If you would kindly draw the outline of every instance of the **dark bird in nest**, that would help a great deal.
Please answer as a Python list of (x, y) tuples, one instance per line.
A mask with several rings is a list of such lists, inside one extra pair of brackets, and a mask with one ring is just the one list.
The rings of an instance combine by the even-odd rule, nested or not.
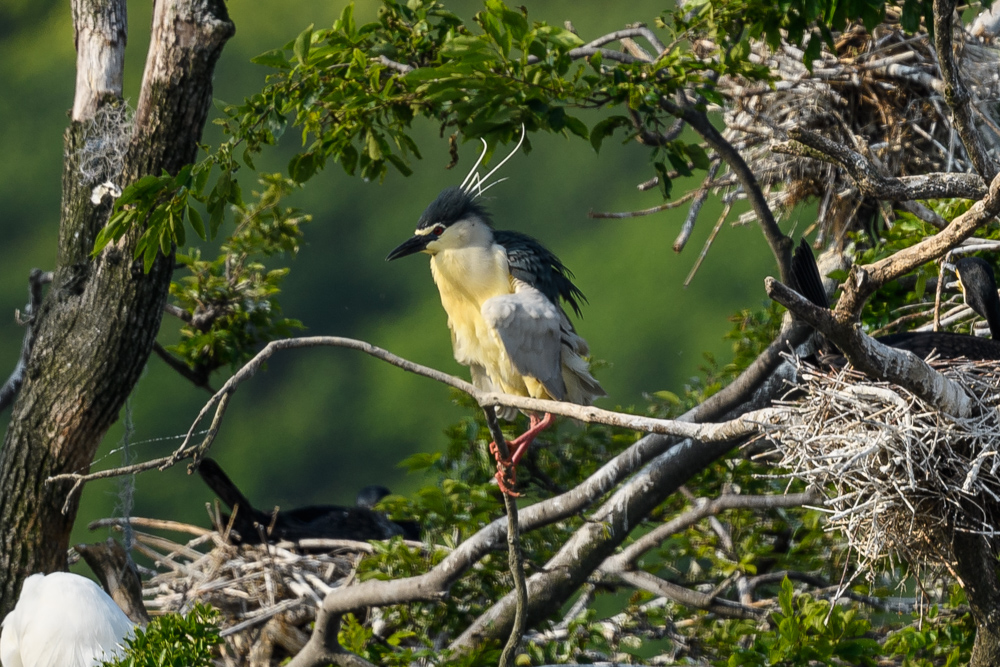
[(213, 459), (205, 458), (198, 464), (198, 472), (209, 487), (233, 512), (233, 517), (223, 516), (222, 521), (228, 524), (231, 519), (233, 530), (229, 539), (238, 544), (259, 544), (263, 542), (298, 541), (306, 539), (384, 540), (397, 536), (416, 541), (420, 541), (420, 525), (415, 521), (391, 521), (381, 512), (374, 509), (375, 504), (391, 492), (383, 486), (367, 486), (358, 493), (357, 506), (316, 505), (287, 510), (276, 510), (270, 513), (256, 509), (228, 477)]
[[(951, 332), (905, 332), (880, 336), (875, 339), (888, 346), (912, 352), (923, 359), (935, 352), (939, 358), (952, 359), (962, 357), (972, 360), (1000, 360), (1000, 299), (993, 270), (987, 262), (979, 258), (967, 257), (955, 262), (954, 269), (959, 278), (959, 286), (968, 305), (989, 323), (992, 339)], [(792, 256), (792, 272), (798, 292), (814, 304), (828, 309), (830, 305), (812, 251), (804, 238)], [(840, 351), (832, 351), (836, 356)]]

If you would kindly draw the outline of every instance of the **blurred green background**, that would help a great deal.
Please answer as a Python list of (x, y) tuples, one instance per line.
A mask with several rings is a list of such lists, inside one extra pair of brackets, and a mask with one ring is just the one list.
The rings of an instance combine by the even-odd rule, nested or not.
[[(509, 179), (486, 195), (498, 227), (532, 233), (560, 256), (590, 300), (578, 327), (603, 365), (597, 375), (610, 395), (600, 406), (644, 406), (643, 393), (667, 389), (677, 392), (697, 372), (706, 351), (727, 363), (731, 345), (722, 339), (734, 311), (763, 304), (762, 278), (773, 271), (773, 260), (757, 227), (725, 225), (689, 289), (681, 286), (719, 213), (717, 201), (707, 204), (687, 249), (679, 256), (670, 249), (688, 208), (627, 220), (593, 220), (587, 211), (641, 209), (659, 204), (659, 192), (639, 192), (635, 186), (654, 175), (646, 148), (607, 140), (599, 156), (580, 139), (535, 135), (530, 154), (519, 154), (503, 170)], [(351, 351), (328, 348), (284, 353), (235, 395), (212, 454), (259, 507), (352, 502), (358, 488), (380, 482), (405, 495), (421, 484), (396, 466), (406, 455), (443, 448), (443, 430), (463, 415), (446, 388)], [(386, 253), (411, 234), (418, 216), (442, 188), (459, 183), (479, 152), (478, 144), (462, 144), (459, 167), (448, 172), (447, 142), (431, 124), (418, 124), (415, 134), (423, 156), (409, 179), (393, 173), (382, 183), (366, 183), (335, 166), (313, 178), (292, 203), (314, 216), (282, 294), (285, 315), (304, 321), (309, 334), (362, 338), (412, 360), (467, 377), (467, 371), (453, 361), (446, 322), (424, 255), (385, 264)], [(59, 212), (62, 136), (72, 102), (75, 68), (69, 3), (52, 0), (8, 0), (0, 6), (0, 197), (4, 242), (0, 248), (0, 369), (14, 367), (23, 331), (14, 322), (14, 310), (24, 305), (30, 268), (53, 268)], [(228, 5), (238, 31), (224, 51), (215, 79), (217, 100), (235, 103), (261, 87), (268, 70), (249, 63), (252, 56), (290, 41), (309, 24), (328, 27), (344, 7), (343, 0), (235, 0)], [(153, 357), (130, 402), (133, 456), (142, 460), (162, 456), (177, 446), (207, 397)], [(138, 476), (135, 514), (209, 524), (204, 505), (212, 496), (197, 477), (187, 477), (183, 464), (165, 472), (149, 472)], [(599, 0), (526, 2), (529, 19), (560, 25), (569, 18), (585, 40), (638, 21), (653, 22), (665, 3), (642, 1), (621, 10)], [(126, 96), (135, 101), (148, 42), (151, 3), (130, 3)], [(114, 481), (87, 485), (74, 539), (91, 541), (104, 536), (86, 532), (86, 521), (113, 514), (118, 489)], [(101, 448), (95, 470), (120, 464), (124, 414)], [(288, 131), (282, 147), (257, 162), (262, 171), (281, 171), (296, 147), (298, 132)], [(465, 0), (447, 5), (468, 21), (481, 5)], [(378, 3), (362, 0), (355, 9), (359, 21), (373, 19)], [(166, 345), (176, 339), (176, 322), (165, 317), (160, 339)], [(219, 140), (217, 128), (209, 127), (203, 139), (210, 144)], [(246, 171), (240, 177), (245, 192), (253, 186)], [(676, 195), (695, 181), (675, 184)]]

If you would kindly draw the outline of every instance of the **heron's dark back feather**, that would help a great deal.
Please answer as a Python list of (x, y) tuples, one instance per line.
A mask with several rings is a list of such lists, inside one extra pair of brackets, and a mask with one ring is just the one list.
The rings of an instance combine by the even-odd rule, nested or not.
[(494, 241), (505, 249), (511, 274), (516, 278), (535, 287), (554, 303), (558, 303), (561, 297), (573, 309), (577, 316), (581, 315), (580, 305), (587, 302), (582, 292), (571, 280), (573, 275), (555, 255), (534, 238), (518, 232), (510, 231), (494, 231)]

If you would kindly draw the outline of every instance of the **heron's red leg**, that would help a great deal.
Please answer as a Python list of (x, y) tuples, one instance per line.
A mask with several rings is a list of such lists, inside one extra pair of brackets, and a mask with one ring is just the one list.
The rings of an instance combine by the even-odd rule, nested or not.
[(526, 452), (530, 445), (540, 432), (550, 427), (554, 421), (554, 416), (550, 413), (545, 413), (544, 417), (539, 419), (533, 415), (530, 418), (530, 425), (529, 430), (509, 443), (509, 446), (512, 451), (510, 466), (515, 467)]
[(494, 441), (490, 443), (489, 450), (497, 460), (498, 470), (496, 477), (499, 487), (504, 494), (515, 496), (519, 495), (507, 486), (505, 480), (506, 474), (509, 470), (509, 478), (512, 484), (516, 483), (516, 466), (527, 450), (530, 445), (540, 432), (550, 427), (554, 420), (553, 414), (545, 413), (544, 417), (540, 419), (533, 415), (529, 416), (530, 422), (529, 429), (524, 433), (508, 443), (508, 447), (512, 453), (509, 459), (502, 459)]

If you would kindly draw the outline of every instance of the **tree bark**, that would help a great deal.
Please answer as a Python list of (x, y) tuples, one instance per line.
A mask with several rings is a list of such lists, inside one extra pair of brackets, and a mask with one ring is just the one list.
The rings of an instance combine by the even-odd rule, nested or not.
[(953, 549), (956, 561), (956, 570), (962, 581), (977, 629), (969, 667), (993, 667), (1000, 664), (1000, 584), (997, 555), (994, 547), (986, 537), (956, 530), (953, 542)]
[(159, 256), (148, 275), (132, 256), (139, 233), (133, 233), (92, 259), (93, 240), (108, 218), (110, 203), (92, 204), (90, 191), (104, 178), (123, 186), (147, 174), (173, 173), (193, 161), (211, 102), (211, 78), (223, 45), (235, 31), (222, 0), (159, 0), (155, 6), (151, 42), (131, 140), (119, 173), (104, 173), (86, 183), (79, 176), (80, 150), (96, 130), (92, 118), (108, 105), (121, 104), (121, 50), (124, 46), (125, 0), (73, 0), (73, 15), (77, 31), (78, 87), (71, 124), (65, 135), (63, 197), (58, 256), (54, 279), (38, 315), (38, 332), (0, 457), (0, 617), (12, 609), (24, 579), (31, 573), (65, 570), (69, 537), (78, 507), (78, 493), (68, 500), (69, 484), (45, 484), (50, 475), (88, 470), (98, 445), (136, 383), (153, 346), (172, 275), (173, 258)]

